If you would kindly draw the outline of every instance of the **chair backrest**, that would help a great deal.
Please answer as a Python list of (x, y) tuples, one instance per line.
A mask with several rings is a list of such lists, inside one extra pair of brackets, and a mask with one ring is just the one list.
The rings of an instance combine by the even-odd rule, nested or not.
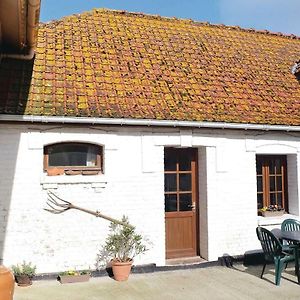
[(260, 240), (261, 244), (264, 254), (266, 260), (272, 262), (274, 261), (274, 257), (283, 255), (282, 254), (282, 245), (279, 241), (274, 235), (273, 233), (266, 229), (261, 227), (257, 227), (256, 229), (256, 233), (259, 240)]
[(285, 220), (284, 220), (281, 226), (281, 230), (284, 231), (300, 231), (300, 222), (298, 220), (292, 219), (287, 219)]

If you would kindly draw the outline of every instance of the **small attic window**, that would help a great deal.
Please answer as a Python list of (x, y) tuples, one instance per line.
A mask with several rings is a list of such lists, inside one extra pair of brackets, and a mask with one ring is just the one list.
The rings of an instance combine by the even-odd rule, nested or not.
[(44, 169), (48, 175), (60, 175), (64, 174), (69, 175), (75, 175), (79, 174), (86, 175), (95, 175), (102, 171), (102, 147), (96, 145), (85, 143), (75, 143), (60, 143), (49, 145), (44, 148)]
[(292, 72), (292, 74), (296, 75), (300, 75), (300, 60), (298, 61), (294, 64), (294, 65), (291, 70)]

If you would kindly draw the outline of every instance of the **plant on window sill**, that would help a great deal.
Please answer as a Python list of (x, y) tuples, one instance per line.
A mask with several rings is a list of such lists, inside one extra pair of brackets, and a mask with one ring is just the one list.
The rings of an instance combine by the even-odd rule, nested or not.
[(280, 216), (284, 214), (285, 212), (284, 208), (283, 208), (279, 205), (270, 205), (262, 208), (258, 210), (259, 215), (266, 217), (276, 216)]

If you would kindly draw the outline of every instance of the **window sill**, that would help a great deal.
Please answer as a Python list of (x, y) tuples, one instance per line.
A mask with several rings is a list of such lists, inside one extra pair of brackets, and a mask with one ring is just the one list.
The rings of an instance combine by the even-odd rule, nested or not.
[(105, 175), (101, 174), (97, 175), (65, 175), (49, 176), (45, 173), (41, 176), (40, 181), (41, 186), (42, 185), (43, 189), (56, 189), (60, 186), (58, 185), (75, 184), (88, 184), (98, 192), (102, 190), (106, 187), (107, 181)]
[(49, 168), (44, 172), (46, 172), (48, 176), (54, 176), (69, 175), (67, 176), (73, 175), (71, 176), (78, 175), (97, 175), (102, 174), (100, 168), (94, 168), (96, 167), (90, 168), (62, 168), (52, 167), (54, 168)]
[(282, 222), (286, 219), (292, 218), (295, 219), (300, 220), (300, 217), (298, 216), (286, 213), (281, 216), (271, 217), (267, 217), (257, 216), (258, 225), (261, 226), (277, 225), (281, 225)]

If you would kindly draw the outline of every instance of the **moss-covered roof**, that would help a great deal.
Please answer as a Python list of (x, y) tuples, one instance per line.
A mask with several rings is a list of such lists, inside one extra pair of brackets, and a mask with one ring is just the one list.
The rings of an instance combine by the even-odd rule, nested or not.
[(266, 124), (300, 125), (300, 81), (291, 71), (292, 66), (300, 59), (300, 41), (298, 37), (210, 24), (109, 10), (94, 10), (89, 12), (40, 25), (35, 60), (31, 62), (3, 59), (0, 65), (0, 114), (12, 114), (91, 117), (203, 121)]

